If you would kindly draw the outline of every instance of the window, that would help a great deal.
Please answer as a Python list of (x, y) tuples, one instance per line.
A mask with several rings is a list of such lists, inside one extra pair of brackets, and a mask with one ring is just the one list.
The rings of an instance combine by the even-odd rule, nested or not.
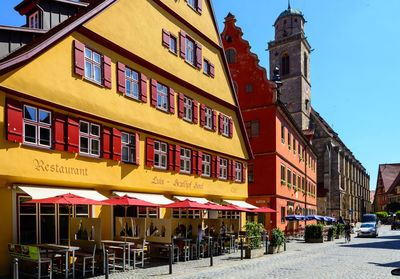
[(169, 49), (172, 53), (177, 54), (177, 38), (171, 34), (170, 33), (169, 45)]
[(241, 182), (242, 180), (242, 163), (236, 162), (235, 165), (235, 181), (237, 182)]
[(191, 149), (181, 148), (180, 155), (180, 172), (190, 174), (191, 172)]
[(208, 60), (206, 59), (204, 59), (203, 68), (203, 70), (204, 74), (209, 75), (210, 75), (210, 64)]
[(202, 176), (206, 177), (210, 177), (211, 175), (211, 156), (203, 153), (202, 156)]
[(188, 5), (194, 9), (196, 9), (196, 1), (198, 0), (187, 0), (188, 4)]
[(86, 48), (85, 49), (85, 78), (96, 83), (101, 84), (102, 80), (101, 59), (101, 55), (98, 53), (90, 49)]
[(249, 163), (248, 166), (248, 183), (254, 183), (254, 165)]
[(195, 64), (195, 58), (194, 47), (194, 43), (191, 39), (187, 38), (186, 39), (186, 61), (192, 65), (194, 66)]
[(284, 224), (285, 222), (285, 207), (281, 207), (281, 223)]
[(296, 180), (297, 176), (293, 171), (293, 184), (294, 188), (298, 186), (297, 185), (296, 181), (297, 179)]
[(226, 56), (228, 64), (235, 63), (236, 61), (236, 53), (234, 49), (229, 49), (225, 51)]
[(100, 156), (100, 126), (96, 124), (94, 124), (84, 121), (80, 121), (79, 124), (80, 134), (79, 149), (81, 154), (85, 154), (98, 157)]
[(282, 76), (287, 75), (291, 72), (290, 71), (289, 56), (286, 52), (282, 57), (281, 60), (281, 70)]
[(162, 142), (156, 141), (154, 141), (154, 167), (161, 169), (166, 169), (167, 167), (167, 144)]
[(281, 142), (284, 143), (285, 143), (285, 129), (282, 123), (281, 126)]
[(223, 121), (222, 125), (223, 123), (223, 128), (222, 133), (223, 135), (228, 137), (229, 135), (230, 127), (229, 118), (227, 116), (223, 116), (223, 120), (221, 121)]
[(213, 122), (212, 109), (207, 107), (205, 107), (205, 127), (208, 129), (212, 130), (213, 128)]
[(302, 189), (301, 180), (300, 174), (297, 178), (297, 181), (298, 185), (297, 185), (299, 190), (300, 190)]
[(304, 68), (304, 75), (307, 79), (308, 75), (308, 64), (307, 66), (308, 62), (307, 64), (308, 60), (308, 57), (306, 53), (304, 53), (304, 63), (303, 61), (304, 65), (303, 64)]
[(227, 159), (220, 158), (220, 169), (219, 171), (220, 177), (218, 178), (226, 180), (227, 178), (227, 167), (228, 163)]
[(24, 143), (32, 145), (36, 145), (42, 147), (51, 148), (51, 112), (37, 108), (32, 106), (24, 105), (23, 118), (23, 139)]
[(184, 99), (184, 115), (183, 119), (188, 121), (191, 122), (193, 121), (193, 106), (192, 99), (189, 98), (185, 96)]
[(132, 97), (133, 98), (137, 100), (139, 100), (139, 74), (135, 71), (132, 70), (128, 68), (126, 68), (125, 71), (125, 80), (126, 96)]
[(291, 150), (291, 135), (289, 131), (288, 132), (288, 149)]
[(253, 120), (251, 121), (246, 121), (245, 124), (246, 130), (248, 135), (250, 139), (253, 138), (259, 137), (259, 120)]
[(296, 141), (294, 137), (293, 138), (293, 153), (296, 154)]
[(29, 16), (28, 20), (28, 24), (30, 28), (39, 29), (39, 11), (34, 12), (32, 15)]
[(19, 243), (24, 244), (34, 243), (38, 243), (36, 236), (37, 218), (37, 208), (36, 204), (30, 204), (24, 202), (31, 200), (31, 197), (25, 196), (18, 196), (19, 204), (19, 227), (18, 225), (19, 231)]
[(291, 186), (291, 181), (292, 183), (291, 178), (291, 174), (292, 174), (290, 169), (287, 169), (287, 185), (290, 186)]
[(136, 138), (135, 134), (131, 134), (122, 132), (121, 135), (121, 158), (123, 162), (130, 163), (135, 163), (136, 161)]
[(281, 184), (283, 184), (283, 186), (286, 182), (286, 169), (284, 165), (281, 165)]
[(246, 87), (246, 93), (252, 93), (253, 92), (253, 88), (252, 84), (247, 84)]
[(168, 92), (167, 87), (159, 83), (157, 83), (157, 108), (162, 109), (160, 110), (168, 111)]

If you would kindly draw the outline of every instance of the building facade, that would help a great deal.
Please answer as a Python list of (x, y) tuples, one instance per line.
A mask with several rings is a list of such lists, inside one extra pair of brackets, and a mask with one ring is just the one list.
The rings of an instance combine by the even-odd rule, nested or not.
[(251, 52), (249, 42), (243, 39), (243, 34), (240, 28), (236, 26), (236, 18), (230, 14), (225, 19), (225, 27), (221, 35), (230, 70), (235, 86), (247, 131), (255, 158), (248, 163), (248, 175), (249, 195), (248, 202), (258, 206), (267, 206), (277, 211), (277, 213), (266, 214), (257, 220), (263, 222), (267, 229), (278, 227), (286, 231), (294, 229), (295, 223), (286, 221), (285, 216), (294, 214), (303, 215), (316, 214), (316, 180), (317, 176), (316, 169), (317, 164), (316, 155), (308, 140), (296, 125), (295, 121), (284, 105), (279, 100), (276, 84), (268, 80), (266, 70), (259, 65), (257, 55)]
[(378, 170), (378, 174), (374, 200), (375, 211), (386, 211), (394, 213), (397, 211), (400, 206), (400, 164), (380, 164)]
[(279, 67), (282, 81), (281, 99), (303, 133), (312, 140), (312, 144), (318, 155), (317, 175), (318, 195), (318, 214), (359, 220), (363, 214), (370, 211), (369, 190), (369, 176), (363, 166), (341, 140), (338, 135), (326, 122), (321, 115), (312, 108), (311, 103), (310, 58), (311, 48), (304, 31), (305, 21), (304, 16), (300, 11), (293, 9), (289, 5), (288, 9), (282, 12), (274, 23), (275, 31), (275, 39), (268, 43), (271, 76), (275, 67)]
[[(168, 1), (164, 0), (144, 1), (119, 0), (75, 1), (25, 0), (15, 8), (28, 19), (25, 27), (1, 27), (1, 47), (0, 74), (0, 197), (3, 230), (0, 236), (0, 275), (8, 271), (7, 243), (62, 243), (66, 235), (67, 222), (65, 208), (61, 206), (26, 205), (22, 202), (30, 199), (70, 192), (96, 199), (109, 198), (112, 194), (125, 193), (158, 200), (173, 199), (177, 196), (199, 197), (218, 202), (229, 200), (244, 201), (247, 197), (247, 160), (253, 156), (230, 76), (213, 11), (211, 1)], [(101, 217), (103, 238), (112, 239), (113, 208), (107, 206), (99, 207), (76, 206), (73, 215)], [(168, 216), (168, 211), (153, 212), (136, 210), (147, 217)], [(63, 19), (56, 23), (54, 18)]]

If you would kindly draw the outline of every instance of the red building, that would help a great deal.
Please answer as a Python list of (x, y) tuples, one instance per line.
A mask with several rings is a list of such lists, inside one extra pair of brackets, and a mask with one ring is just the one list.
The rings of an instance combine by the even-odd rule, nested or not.
[(226, 55), (248, 134), (255, 157), (248, 165), (248, 178), (249, 195), (248, 202), (257, 206), (266, 206), (275, 209), (278, 213), (268, 214), (264, 217), (259, 218), (259, 222), (264, 222), (267, 229), (278, 227), (284, 230), (291, 230), (294, 226), (305, 225), (286, 221), (285, 216), (293, 214), (305, 215), (316, 214), (316, 155), (309, 141), (298, 127), (285, 106), (279, 99), (275, 83), (268, 80), (265, 68), (261, 67), (257, 55), (251, 52), (249, 43), (242, 38), (243, 34), (240, 28), (235, 25), (236, 20), (234, 16), (230, 14), (225, 18), (225, 26), (222, 37)]
[(398, 203), (400, 202), (400, 164), (399, 163), (395, 164), (379, 164), (377, 183), (375, 194), (375, 198), (374, 202), (375, 206), (375, 211), (392, 211), (391, 206), (387, 205)]

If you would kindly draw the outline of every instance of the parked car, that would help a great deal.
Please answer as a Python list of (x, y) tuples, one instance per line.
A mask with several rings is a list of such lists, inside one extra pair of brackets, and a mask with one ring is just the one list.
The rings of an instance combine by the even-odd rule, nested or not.
[(357, 233), (357, 236), (360, 237), (364, 236), (377, 237), (378, 235), (378, 229), (374, 223), (364, 223), (362, 224), (361, 224), (360, 228)]

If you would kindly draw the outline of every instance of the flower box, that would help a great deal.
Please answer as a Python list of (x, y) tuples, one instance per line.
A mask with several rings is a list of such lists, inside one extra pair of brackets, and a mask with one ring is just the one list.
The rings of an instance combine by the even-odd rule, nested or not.
[(245, 258), (250, 259), (260, 257), (264, 255), (265, 250), (262, 246), (261, 248), (251, 249), (247, 248), (245, 251)]

